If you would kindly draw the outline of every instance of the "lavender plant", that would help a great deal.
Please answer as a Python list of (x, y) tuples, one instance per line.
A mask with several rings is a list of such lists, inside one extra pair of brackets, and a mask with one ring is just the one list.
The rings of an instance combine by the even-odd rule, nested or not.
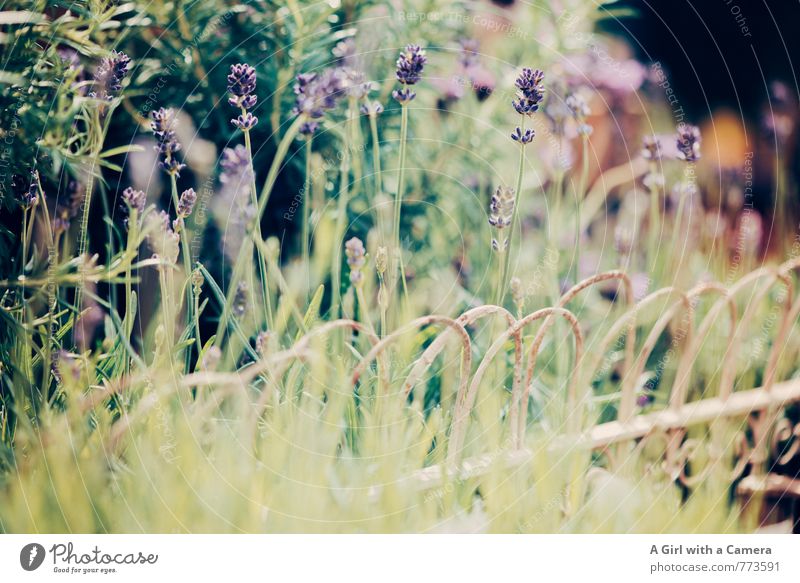
[(402, 203), (405, 186), (405, 172), (408, 129), (408, 105), (417, 95), (410, 87), (419, 83), (427, 59), (425, 51), (419, 45), (407, 45), (404, 50), (397, 59), (395, 75), (402, 88), (393, 91), (392, 96), (401, 106), (401, 120), (398, 173), (394, 210), (394, 226), (392, 236), (395, 264), (394, 273), (398, 270), (405, 300), (408, 303), (408, 294), (406, 276), (403, 261), (400, 234)]

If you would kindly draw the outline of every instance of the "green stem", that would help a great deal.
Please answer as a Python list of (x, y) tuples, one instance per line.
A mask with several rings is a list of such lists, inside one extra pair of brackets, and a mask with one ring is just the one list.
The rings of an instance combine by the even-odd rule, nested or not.
[(22, 262), (20, 268), (20, 272), (25, 276), (25, 269), (27, 262), (28, 240), (28, 209), (27, 207), (23, 209), (23, 224), (22, 251)]
[(214, 345), (220, 349), (224, 337), (224, 333), (228, 327), (232, 308), (238, 286), (244, 274), (247, 264), (251, 257), (253, 243), (251, 237), (246, 237), (243, 243), (235, 262), (225, 300), (216, 331)]
[[(132, 261), (129, 261), (125, 271), (125, 317), (123, 327), (126, 340), (129, 344), (133, 330), (134, 320), (134, 316), (131, 309), (133, 293), (132, 288)], [(138, 235), (138, 210), (132, 207), (128, 220), (128, 229), (127, 248), (128, 252), (132, 254), (136, 248)], [(128, 374), (130, 367), (130, 361), (126, 356), (124, 370)]]
[(382, 184), (380, 145), (376, 114), (373, 113), (369, 115), (369, 120), (371, 132), (373, 153), (373, 166), (375, 185), (375, 193), (377, 197), (382, 191)]
[[(274, 328), (272, 308), (267, 276), (267, 269), (266, 262), (261, 245), (256, 244), (256, 248), (260, 279), (262, 287), (262, 296), (264, 311), (266, 315), (267, 323), (270, 329)], [(251, 185), (250, 184), (251, 196), (251, 201), (254, 207), (257, 207), (258, 203), (256, 192), (255, 171), (251, 144), (251, 140), (249, 131), (243, 131), (250, 169)], [(259, 241), (263, 241), (261, 226), (261, 215), (259, 214), (255, 220), (253, 236)], [(242, 108), (242, 114), (246, 114), (246, 110)]]
[(306, 139), (305, 156), (305, 180), (302, 201), (302, 221), (301, 230), (302, 260), (305, 268), (309, 270), (310, 256), (310, 200), (312, 184), (311, 170), (312, 146), (313, 136), (309, 135)]
[[(681, 235), (680, 231), (682, 227), (682, 216), (687, 196), (689, 181), (684, 182), (686, 186), (682, 190), (675, 218), (675, 224), (673, 228), (673, 238), (671, 248), (671, 257), (670, 261), (675, 268), (674, 274), (676, 273), (682, 261), (682, 257), (680, 257), (678, 247)], [(675, 265), (675, 261), (678, 261), (677, 265)], [(658, 274), (660, 276), (666, 274)]]
[[(194, 322), (193, 311), (193, 291), (190, 283), (192, 274), (191, 257), (186, 219), (188, 218), (177, 215), (181, 220), (179, 237), (181, 245), (181, 252), (184, 269), (184, 280), (186, 315), (186, 320), (187, 326), (191, 328)], [(170, 173), (172, 202), (177, 214), (179, 206), (179, 201), (177, 185), (177, 179), (175, 173)], [(191, 358), (191, 351), (187, 348), (185, 354), (185, 370), (188, 374), (191, 370), (190, 362)]]
[(387, 327), (386, 308), (381, 300), (382, 294), (386, 293), (385, 283), (383, 275), (379, 275), (379, 285), (378, 292), (380, 315), (380, 338), (384, 338), (387, 333)]
[(406, 303), (408, 302), (408, 297), (406, 279), (402, 255), (402, 250), (400, 240), (400, 232), (402, 205), (404, 186), (406, 156), (408, 123), (408, 109), (407, 104), (401, 104), (401, 127), (399, 151), (399, 162), (397, 188), (394, 211), (393, 250), (398, 265)]
[(356, 296), (360, 307), (359, 312), (359, 320), (366, 324), (368, 330), (375, 334), (375, 330), (369, 315), (369, 305), (365, 298), (362, 285), (355, 285), (356, 292)]
[[(501, 273), (501, 278), (500, 283), (501, 289), (499, 295), (497, 304), (499, 305), (503, 302), (508, 286), (508, 281), (510, 274), (511, 257), (513, 248), (513, 239), (516, 226), (519, 219), (519, 210), (523, 180), (525, 159), (525, 145), (520, 143), (519, 163), (514, 206), (507, 241), (507, 248), (505, 252), (505, 259)], [(525, 118), (523, 115), (522, 119), (521, 130), (525, 130)]]
[[(649, 236), (648, 253), (647, 258), (649, 263), (654, 261), (658, 253), (658, 242), (660, 234), (660, 225), (661, 205), (660, 192), (658, 187), (654, 182), (657, 169), (654, 161), (650, 161), (649, 165), (650, 167), (649, 173), (651, 177), (649, 188), (650, 194), (650, 210), (649, 225), (650, 231)], [(647, 264), (647, 272), (651, 274), (654, 272), (655, 264), (651, 265)]]
[[(28, 208), (23, 209), (23, 243), (21, 272), (24, 278), (25, 278), (25, 268), (27, 261), (28, 248), (30, 239), (28, 235), (29, 231), (33, 232), (30, 227), (34, 224), (35, 210), (32, 214), (30, 222), (28, 220)], [(31, 354), (32, 348), (27, 331), (23, 329), (22, 333), (24, 354), (23, 355), (23, 369), (26, 374), (26, 378), (33, 380), (33, 368), (31, 362)], [(28, 280), (23, 278), (23, 284), (21, 290), (22, 309), (19, 316), (21, 324), (26, 321), (26, 309), (27, 303), (25, 298), (26, 292), (25, 285)]]
[(501, 235), (499, 233), (497, 239), (498, 247), (496, 252), (497, 256), (498, 274), (498, 278), (496, 284), (494, 303), (496, 305), (500, 305), (503, 299), (504, 291), (505, 289), (504, 276), (506, 249), (505, 248), (500, 240)]
[(173, 347), (175, 335), (174, 326), (174, 317), (171, 307), (171, 291), (172, 287), (167, 283), (167, 271), (170, 267), (160, 266), (158, 268), (162, 300), (162, 308), (164, 332), (164, 342), (166, 342), (166, 352), (173, 378), (177, 378), (174, 368), (174, 362)]
[[(79, 249), (78, 256), (83, 258), (88, 249), (88, 228), (90, 208), (94, 185), (94, 171), (98, 164), (100, 155), (110, 124), (110, 120), (116, 107), (116, 104), (110, 106), (105, 115), (103, 125), (101, 130), (99, 136), (95, 134), (95, 141), (92, 145), (92, 162), (88, 172), (88, 176), (84, 198), (83, 211), (79, 236)], [(86, 283), (82, 280), (80, 285), (76, 288), (75, 297), (75, 305), (78, 315), (80, 315), (82, 300), (83, 288)], [(99, 127), (101, 123), (100, 109), (93, 109), (93, 126), (95, 129)]]
[(338, 318), (341, 301), (341, 264), (343, 240), (346, 232), (347, 209), (349, 204), (350, 192), (350, 179), (351, 157), (350, 149), (355, 132), (356, 110), (357, 104), (351, 97), (348, 113), (347, 129), (340, 168), (340, 190), (338, 198), (337, 221), (334, 242), (335, 246), (332, 255), (332, 264), (331, 269), (333, 294), (331, 312), (333, 318)]
[[(265, 210), (283, 162), (292, 142), (305, 118), (299, 115), (284, 135), (279, 144), (264, 185), (258, 199), (258, 204), (255, 219), (256, 224), (260, 224), (261, 217)], [(225, 302), (216, 333), (215, 346), (220, 347), (231, 314), (231, 310), (238, 286), (244, 274), (248, 258), (252, 252), (253, 238), (252, 234), (245, 241), (235, 263), (230, 283), (226, 295)], [(272, 319), (269, 313), (267, 318)]]

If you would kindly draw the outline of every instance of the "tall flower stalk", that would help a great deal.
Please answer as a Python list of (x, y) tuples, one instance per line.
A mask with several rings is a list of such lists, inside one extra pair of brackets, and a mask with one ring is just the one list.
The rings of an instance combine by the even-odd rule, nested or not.
[[(181, 150), (181, 145), (177, 140), (175, 133), (175, 112), (170, 109), (161, 108), (152, 112), (151, 117), (151, 127), (157, 140), (156, 149), (160, 157), (159, 166), (168, 174), (171, 187), (171, 199), (177, 215), (173, 225), (174, 232), (180, 238), (181, 253), (184, 270), (185, 281), (188, 282), (192, 274), (192, 264), (191, 251), (189, 245), (189, 236), (185, 223), (194, 206), (196, 195), (193, 190), (186, 191), (179, 198), (177, 183), (180, 172), (185, 166), (177, 158), (175, 154)], [(187, 325), (191, 327), (194, 321), (193, 312), (193, 300), (191, 286), (185, 285), (185, 309)], [(190, 351), (186, 350), (186, 371), (190, 370)]]
[(693, 125), (683, 124), (678, 127), (676, 143), (678, 152), (678, 159), (686, 162), (684, 183), (681, 185), (679, 201), (675, 217), (675, 224), (673, 229), (672, 254), (672, 262), (676, 261), (679, 267), (683, 255), (679, 252), (679, 246), (683, 220), (683, 214), (687, 198), (691, 197), (696, 189), (694, 166), (701, 156), (700, 150), (701, 136), (699, 128)]
[(355, 97), (350, 97), (347, 118), (345, 145), (342, 151), (342, 160), (340, 166), (340, 187), (338, 196), (337, 215), (335, 231), (335, 251), (332, 255), (331, 273), (332, 277), (332, 296), (331, 313), (334, 318), (339, 317), (339, 311), (341, 303), (341, 255), (338, 251), (344, 238), (347, 225), (347, 212), (350, 196), (350, 181), (351, 155), (350, 148), (354, 137), (357, 108), (357, 103)]
[(408, 45), (398, 58), (396, 64), (396, 78), (403, 88), (393, 91), (393, 98), (401, 105), (401, 118), (398, 175), (394, 209), (394, 224), (392, 236), (393, 250), (397, 267), (393, 270), (396, 274), (398, 266), (404, 295), (406, 302), (408, 302), (407, 284), (400, 240), (400, 232), (402, 205), (405, 185), (404, 181), (407, 149), (408, 123), (408, 104), (416, 97), (416, 93), (409, 88), (418, 83), (427, 60), (424, 49), (417, 45)]
[[(298, 117), (300, 124), (297, 131), (306, 140), (306, 172), (303, 199), (301, 234), (303, 259), (307, 265), (310, 258), (310, 208), (312, 139), (326, 113), (335, 108), (346, 87), (346, 78), (342, 70), (336, 69), (327, 69), (318, 73), (304, 73), (297, 75), (294, 90), (296, 99), (293, 111)], [(349, 180), (349, 152), (345, 148), (342, 160), (342, 167), (340, 187), (340, 215), (342, 203), (347, 206), (347, 184)], [(332, 276), (332, 310), (338, 311), (339, 285), (340, 274), (336, 271), (336, 257), (338, 253), (333, 253)], [(337, 247), (339, 238), (337, 229)], [(348, 121), (348, 134), (350, 126)]]
[(525, 162), (525, 148), (533, 139), (535, 135), (534, 130), (525, 128), (526, 118), (531, 116), (537, 111), (544, 96), (543, 82), (544, 76), (543, 71), (524, 68), (516, 80), (517, 94), (512, 104), (517, 113), (521, 115), (521, 123), (511, 135), (512, 139), (519, 144), (519, 159), (514, 204), (507, 242), (508, 248), (506, 252), (500, 277), (500, 291), (497, 298), (497, 303), (501, 304), (505, 296), (508, 285), (515, 229), (519, 218), (520, 195), (523, 183)]
[(575, 247), (574, 276), (572, 280), (577, 283), (579, 278), (580, 260), (580, 251), (582, 235), (581, 218), (581, 207), (582, 200), (586, 193), (589, 171), (589, 137), (594, 129), (586, 121), (591, 112), (587, 103), (580, 94), (574, 93), (566, 97), (565, 104), (577, 125), (577, 132), (581, 140), (581, 155), (582, 167), (576, 195), (576, 206), (574, 219), (575, 231)]
[[(128, 216), (125, 221), (127, 228), (127, 242), (126, 247), (129, 258), (125, 272), (125, 317), (123, 323), (123, 330), (126, 342), (130, 342), (133, 331), (135, 316), (135, 305), (133, 289), (132, 265), (138, 252), (140, 241), (140, 223), (146, 206), (146, 193), (128, 187), (123, 191), (122, 196)], [(129, 369), (129, 359), (126, 357), (124, 368), (127, 373)]]
[[(225, 302), (221, 316), (216, 330), (215, 345), (218, 349), (222, 344), (225, 331), (229, 325), (234, 301), (238, 287), (246, 271), (248, 260), (252, 254), (254, 245), (252, 232), (244, 241), (240, 252), (235, 261), (230, 281), (227, 289)], [(266, 207), (277, 180), (278, 175), (292, 142), (296, 137), (302, 124), (308, 119), (303, 115), (297, 117), (280, 141), (266, 179), (258, 198), (254, 220), (259, 221)]]
[[(95, 171), (100, 161), (100, 156), (110, 125), (112, 114), (120, 102), (116, 97), (122, 87), (122, 83), (129, 70), (131, 60), (125, 53), (112, 51), (110, 55), (102, 59), (95, 78), (96, 90), (88, 95), (100, 101), (89, 113), (92, 123), (88, 125), (86, 138), (92, 162), (87, 175), (79, 236), (78, 253), (79, 257), (85, 257), (88, 250), (88, 233), (92, 194), (94, 190)], [(82, 303), (82, 295), (85, 282), (81, 281), (80, 285), (76, 288), (75, 299), (76, 309), (79, 317)]]
[(302, 202), (301, 235), (301, 248), (303, 265), (308, 268), (310, 261), (310, 201), (312, 186), (312, 155), (313, 133), (305, 136), (305, 173)]
[(663, 176), (659, 173), (657, 164), (661, 157), (661, 145), (657, 136), (645, 136), (643, 142), (642, 157), (648, 162), (648, 173), (645, 177), (644, 182), (650, 194), (648, 251), (647, 256), (652, 262), (658, 254), (658, 244), (661, 228), (661, 187), (663, 183)]
[(511, 226), (514, 214), (516, 197), (514, 188), (499, 186), (493, 195), (490, 203), (489, 224), (496, 229), (497, 235), (492, 241), (492, 248), (498, 255), (498, 278), (496, 283), (495, 304), (499, 304), (502, 300), (502, 296), (504, 292), (504, 275), (505, 259), (507, 255), (509, 239), (504, 236), (505, 230)]
[[(242, 131), (249, 161), (251, 182), (250, 189), (253, 208), (257, 207), (257, 194), (250, 132), (258, 122), (258, 118), (249, 111), (256, 106), (257, 100), (255, 93), (257, 81), (255, 69), (251, 65), (239, 63), (231, 66), (227, 79), (229, 96), (228, 103), (233, 107), (238, 108), (240, 112), (239, 116), (231, 120), (231, 124)], [(268, 326), (271, 330), (274, 325), (266, 262), (261, 246), (256, 244), (256, 250), (264, 311)], [(255, 220), (253, 227), (253, 235), (259, 241), (263, 240), (260, 217)]]

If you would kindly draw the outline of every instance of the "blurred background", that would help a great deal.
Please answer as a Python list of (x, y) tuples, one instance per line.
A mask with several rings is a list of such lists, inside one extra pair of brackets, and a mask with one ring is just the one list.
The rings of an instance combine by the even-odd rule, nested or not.
[[(670, 83), (688, 116), (706, 128), (704, 152), (710, 162), (718, 162), (721, 169), (742, 167), (745, 152), (754, 151), (754, 206), (761, 211), (770, 213), (775, 200), (776, 168), (785, 167), (790, 174), (792, 184), (797, 184), (798, 172), (797, 133), (798, 109), (798, 76), (796, 68), (800, 52), (800, 39), (795, 26), (800, 19), (800, 3), (792, 1), (769, 2), (761, 0), (668, 1), (622, 0), (602, 9), (630, 9), (634, 16), (603, 20), (599, 29), (625, 42), (637, 59), (644, 63), (660, 62), (669, 74)], [(791, 205), (796, 220), (797, 204)]]

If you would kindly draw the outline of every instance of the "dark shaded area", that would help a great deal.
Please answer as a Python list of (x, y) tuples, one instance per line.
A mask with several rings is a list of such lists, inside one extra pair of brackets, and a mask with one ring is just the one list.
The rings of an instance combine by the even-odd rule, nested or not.
[[(635, 57), (645, 64), (659, 63), (688, 122), (701, 125), (712, 117), (716, 129), (728, 129), (715, 136), (705, 135), (710, 145), (714, 137), (726, 148), (727, 163), (721, 163), (718, 180), (722, 184), (731, 159), (744, 160), (745, 152), (753, 152), (753, 206), (777, 231), (764, 233), (762, 243), (768, 253), (783, 253), (780, 241), (796, 235), (800, 218), (798, 126), (800, 121), (799, 99), (800, 76), (796, 63), (800, 62), (800, 38), (795, 29), (800, 16), (800, 1), (770, 2), (766, 0), (621, 0), (603, 7), (607, 17), (599, 24), (602, 31), (625, 39), (631, 47)], [(739, 138), (739, 150), (730, 142), (731, 132)], [(724, 110), (734, 113), (722, 119), (716, 115)], [(741, 176), (741, 163), (735, 168)], [(783, 129), (782, 133), (774, 131), (777, 126)]]
[(797, 93), (798, 89), (797, 63), (800, 58), (800, 37), (797, 33), (797, 24), (800, 19), (800, 3), (793, 1), (768, 2), (764, 0), (624, 0), (608, 6), (608, 8), (629, 8), (636, 11), (636, 17), (604, 21), (602, 29), (626, 37), (642, 62), (661, 61), (670, 72), (671, 80), (688, 112), (699, 118), (704, 117), (717, 107), (726, 106), (752, 117), (758, 115), (766, 98), (769, 81), (782, 80)]

